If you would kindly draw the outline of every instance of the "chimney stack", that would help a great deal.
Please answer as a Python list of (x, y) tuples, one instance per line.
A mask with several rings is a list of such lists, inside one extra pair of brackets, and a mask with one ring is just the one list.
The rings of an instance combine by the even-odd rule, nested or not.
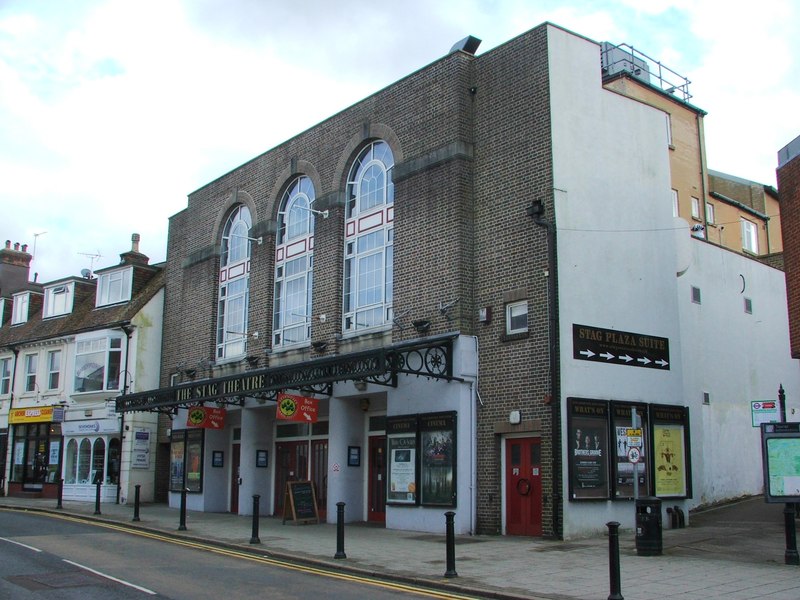
[(0, 249), (0, 286), (4, 293), (14, 293), (27, 288), (29, 280), (29, 268), (33, 256), (27, 252), (27, 244), (14, 243), (13, 248), (10, 240), (6, 240), (4, 249)]
[(125, 253), (120, 254), (121, 262), (123, 264), (148, 265), (149, 261), (149, 257), (141, 253), (139, 250), (140, 235), (137, 233), (133, 233), (131, 237), (132, 247), (130, 251)]

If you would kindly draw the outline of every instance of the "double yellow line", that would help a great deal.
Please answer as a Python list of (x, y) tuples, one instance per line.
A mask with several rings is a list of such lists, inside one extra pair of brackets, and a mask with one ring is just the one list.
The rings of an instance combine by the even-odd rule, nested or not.
[(326, 568), (298, 564), (249, 552), (237, 550), (151, 532), (116, 524), (68, 515), (5, 507), (0, 510), (23, 512), (35, 512), (43, 516), (105, 528), (159, 541), (249, 561), (340, 580), (364, 584), (389, 590), (411, 593), (427, 597), (448, 600), (476, 600), (477, 597), (446, 591), (442, 591), (399, 582), (386, 581), (363, 575), (345, 573)]

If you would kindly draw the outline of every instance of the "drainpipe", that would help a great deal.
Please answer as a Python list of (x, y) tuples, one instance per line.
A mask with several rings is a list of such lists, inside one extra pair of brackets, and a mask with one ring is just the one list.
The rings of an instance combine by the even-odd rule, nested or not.
[[(10, 417), (14, 402), (15, 394), (15, 388), (17, 364), (18, 361), (19, 347), (11, 347), (14, 357), (11, 370), (10, 391), (8, 414)], [(10, 461), (9, 456), (13, 450), (14, 444), (13, 436), (8, 435), (5, 460), (6, 469), (9, 469), (9, 477), (13, 458), (13, 454)], [(4, 470), (0, 475), (4, 487), (0, 491), (7, 496), (8, 479)], [(9, 430), (11, 428), (9, 422)]]
[(475, 376), (474, 380), (470, 382), (470, 436), (471, 440), (470, 447), (470, 535), (476, 535), (477, 512), (477, 462), (476, 458), (477, 450), (477, 421), (478, 403), (480, 402), (479, 381), (480, 356), (479, 341), (477, 336), (464, 336), (473, 338), (475, 342), (476, 361), (475, 368)]
[(14, 357), (13, 363), (11, 371), (10, 391), (9, 412), (9, 416), (13, 406), (16, 376), (17, 363), (18, 361), (19, 347), (11, 347)]
[(559, 328), (557, 294), (558, 281), (557, 276), (556, 231), (554, 224), (544, 219), (545, 205), (541, 199), (535, 199), (527, 209), (527, 213), (533, 220), (536, 225), (545, 229), (547, 237), (548, 283), (548, 315), (549, 359), (550, 381), (551, 433), (553, 464), (552, 470), (553, 476), (552, 504), (553, 532), (555, 537), (559, 539), (563, 537), (562, 524), (559, 516), (563, 493), (561, 478), (562, 464), (560, 383), (559, 360)]
[[(702, 196), (702, 204), (700, 208), (700, 214), (702, 219), (702, 223), (704, 227), (704, 239), (709, 242), (709, 230), (706, 215), (706, 204), (708, 200), (708, 192), (706, 183), (707, 179), (707, 174), (706, 163), (704, 153), (704, 139), (703, 122), (699, 113), (695, 115), (697, 125), (698, 147), (700, 163), (701, 190)], [(721, 240), (719, 242), (721, 246)]]
[[(119, 327), (126, 334), (126, 346), (125, 361), (123, 373), (123, 386), (122, 395), (128, 394), (129, 380), (129, 358), (131, 338), (135, 328), (136, 327), (129, 323)], [(117, 477), (118, 481), (116, 495), (116, 504), (120, 504), (120, 500), (122, 481), (122, 471), (123, 445), (125, 426), (125, 413), (122, 412), (120, 422), (120, 446), (119, 451), (120, 453)]]

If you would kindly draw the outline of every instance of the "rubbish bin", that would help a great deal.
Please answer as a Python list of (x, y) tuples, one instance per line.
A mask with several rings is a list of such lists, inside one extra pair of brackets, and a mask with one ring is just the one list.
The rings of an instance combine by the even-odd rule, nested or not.
[(641, 556), (657, 556), (662, 554), (662, 524), (661, 501), (658, 497), (641, 497), (636, 500), (636, 538), (635, 538), (637, 554)]

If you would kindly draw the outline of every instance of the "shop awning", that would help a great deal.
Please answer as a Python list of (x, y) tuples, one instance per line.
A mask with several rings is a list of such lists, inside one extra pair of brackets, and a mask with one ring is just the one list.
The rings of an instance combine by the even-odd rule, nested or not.
[(331, 396), (333, 383), (351, 380), (361, 380), (382, 385), (396, 386), (399, 373), (448, 380), (453, 380), (453, 343), (458, 334), (451, 333), (420, 340), (415, 340), (355, 353), (325, 357), (294, 364), (250, 370), (228, 376), (195, 380), (170, 387), (123, 395), (116, 398), (116, 409), (118, 413), (141, 411), (173, 413), (180, 409), (210, 401), (222, 404), (243, 405), (245, 397), (274, 400), (279, 391), (292, 389)]

